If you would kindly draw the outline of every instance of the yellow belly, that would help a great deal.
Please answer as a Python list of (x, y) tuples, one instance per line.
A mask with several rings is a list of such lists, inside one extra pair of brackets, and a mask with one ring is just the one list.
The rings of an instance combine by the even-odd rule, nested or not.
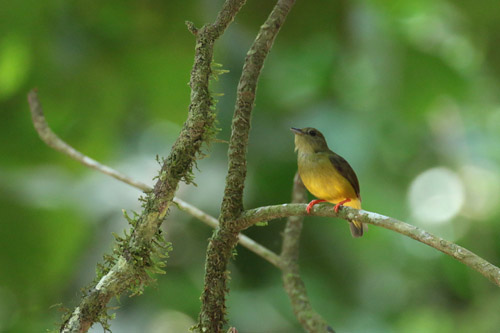
[(315, 153), (317, 154), (299, 154), (299, 174), (306, 188), (316, 197), (335, 204), (346, 199), (352, 200), (344, 205), (359, 209), (361, 206), (360, 202), (350, 182), (335, 169), (329, 159), (328, 154)]

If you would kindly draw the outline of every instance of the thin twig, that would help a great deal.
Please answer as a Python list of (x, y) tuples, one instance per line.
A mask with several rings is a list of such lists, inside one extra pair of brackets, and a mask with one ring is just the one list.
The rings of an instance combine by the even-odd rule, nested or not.
[[(454, 258), (480, 273), (496, 285), (500, 287), (500, 268), (492, 264), (469, 250), (454, 243), (432, 234), (422, 229), (390, 217), (371, 212), (356, 209), (348, 207), (344, 207), (336, 214), (331, 205), (325, 204), (320, 204), (315, 206), (310, 215), (314, 216), (335, 217), (350, 221), (354, 220), (379, 226), (396, 232), (416, 240), (440, 251)], [(245, 211), (238, 220), (234, 221), (243, 229), (247, 228), (260, 221), (265, 221), (292, 216), (304, 216), (308, 215), (305, 204), (285, 204), (262, 207)]]
[(201, 297), (202, 303), (198, 326), (198, 331), (213, 333), (220, 332), (226, 321), (225, 316), (226, 312), (225, 297), (228, 290), (228, 274), (227, 265), (232, 255), (232, 251), (238, 239), (239, 230), (231, 222), (239, 216), (243, 209), (243, 192), (246, 173), (246, 155), (250, 126), (251, 112), (253, 108), (258, 79), (265, 60), (283, 23), (295, 0), (279, 0), (261, 28), (255, 40), (247, 54), (238, 86), (235, 110), (232, 123), (231, 134), (228, 153), (229, 157), (229, 164), (223, 201), (221, 206), (220, 227), (214, 232), (207, 249), (204, 290)]
[[(70, 157), (84, 165), (132, 186), (140, 190), (147, 192), (152, 191), (151, 187), (124, 174), (85, 155), (74, 148), (58, 137), (51, 129), (45, 118), (43, 111), (35, 91), (31, 91), (27, 97), (31, 106), (31, 111), (34, 126), (43, 142), (58, 151)], [(278, 255), (241, 233), (239, 236), (239, 244), (260, 256), (278, 268), (280, 264), (280, 259)], [(185, 201), (179, 198), (174, 197), (173, 201), (179, 209), (189, 214), (215, 229), (219, 224), (217, 219)]]
[(58, 137), (50, 128), (45, 118), (41, 104), (38, 99), (36, 90), (31, 90), (28, 95), (33, 124), (42, 141), (52, 148), (70, 157), (84, 165), (105, 174), (139, 189), (147, 192), (152, 190), (151, 187), (139, 181), (133, 179), (83, 154)]
[[(300, 276), (299, 267), (299, 252), (300, 236), (303, 224), (303, 216), (289, 216), (283, 235), (283, 241), (281, 255), (282, 263), (282, 277), (285, 291), (286, 291), (290, 300), (294, 314), (303, 327), (308, 332), (334, 332), (324, 319), (313, 309), (308, 297), (305, 285)], [(292, 203), (305, 203), (307, 199), (307, 192), (297, 172), (294, 178), (294, 184), (292, 194)]]

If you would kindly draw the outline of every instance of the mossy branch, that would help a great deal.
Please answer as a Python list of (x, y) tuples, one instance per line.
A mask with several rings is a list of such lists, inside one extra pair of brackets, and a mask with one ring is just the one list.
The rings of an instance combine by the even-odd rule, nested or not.
[(239, 230), (232, 222), (243, 210), (243, 192), (246, 175), (246, 155), (250, 128), (251, 114), (254, 104), (258, 79), (267, 56), (281, 27), (296, 0), (278, 0), (272, 11), (260, 29), (258, 34), (247, 54), (238, 86), (236, 104), (233, 118), (228, 152), (229, 162), (225, 191), (221, 207), (220, 226), (214, 233), (208, 246), (206, 264), (204, 289), (201, 296), (202, 306), (197, 329), (202, 332), (220, 332), (226, 322), (225, 313), (226, 313), (225, 296), (228, 290), (227, 282), (228, 278), (227, 265), (232, 255), (232, 250), (237, 243)]
[(251, 47), (247, 53), (237, 90), (237, 95), (232, 123), (228, 154), (229, 163), (224, 196), (221, 211), (221, 223), (228, 223), (241, 213), (243, 209), (243, 192), (246, 175), (246, 157), (251, 120), (251, 114), (254, 104), (258, 80), (266, 58), (270, 51), (276, 37), (290, 10), (295, 2), (294, 0), (279, 0), (265, 22), (261, 27), (259, 32)]
[[(211, 67), (214, 43), (232, 21), (244, 1), (226, 1), (215, 22), (196, 31), (195, 58), (190, 80), (191, 96), (188, 117), (168, 157), (163, 163), (159, 177), (152, 191), (148, 192), (143, 205), (144, 210), (136, 219), (131, 220), (132, 227), (130, 235), (117, 239), (117, 253), (107, 257), (106, 264), (99, 267), (99, 273), (93, 285), (89, 287), (80, 304), (66, 319), (61, 328), (61, 332), (86, 332), (97, 321), (104, 322), (103, 327), (107, 328), (107, 305), (112, 297), (118, 296), (127, 290), (138, 292), (150, 280), (147, 271), (162, 271), (154, 256), (162, 256), (161, 251), (169, 248), (166, 244), (162, 244), (159, 229), (168, 211), (178, 185), (181, 180), (191, 181), (191, 170), (201, 151), (202, 144), (210, 139), (209, 134), (213, 133), (215, 115), (212, 109), (213, 101), (208, 88), (211, 75)], [(36, 91), (32, 91), (28, 96), (35, 126), (38, 131), (37, 115), (44, 115), (36, 95)], [(55, 145), (56, 149), (68, 148)], [(157, 249), (159, 243), (162, 249)]]

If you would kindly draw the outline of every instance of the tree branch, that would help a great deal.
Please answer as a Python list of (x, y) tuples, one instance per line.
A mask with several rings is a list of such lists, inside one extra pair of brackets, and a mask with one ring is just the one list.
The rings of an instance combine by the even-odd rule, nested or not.
[[(196, 32), (195, 58), (190, 80), (191, 94), (191, 101), (187, 120), (168, 157), (164, 162), (158, 179), (152, 191), (148, 192), (143, 206), (144, 210), (138, 218), (130, 222), (133, 226), (131, 235), (118, 240), (119, 253), (114, 256), (108, 256), (108, 261), (80, 303), (62, 325), (61, 332), (86, 332), (97, 321), (104, 321), (106, 326), (107, 313), (106, 308), (110, 298), (119, 295), (128, 289), (138, 292), (149, 279), (146, 270), (158, 271), (161, 265), (157, 264), (155, 256), (166, 250), (155, 245), (164, 241), (159, 232), (159, 228), (168, 211), (179, 182), (184, 179), (188, 184), (192, 179), (191, 170), (201, 149), (202, 144), (213, 136), (215, 115), (212, 110), (213, 102), (208, 89), (212, 63), (214, 42), (223, 32), (234, 18), (244, 1), (240, 0), (231, 1), (227, 0), (214, 24), (206, 25)], [(42, 109), (34, 91), (28, 95), (33, 114), (38, 115)], [(54, 142), (57, 150), (65, 148)], [(90, 165), (95, 165), (94, 161), (88, 161)]]
[(282, 25), (295, 0), (279, 0), (261, 28), (256, 38), (247, 54), (237, 90), (237, 96), (231, 131), (231, 135), (228, 152), (229, 162), (225, 191), (221, 207), (220, 226), (214, 233), (208, 246), (207, 253), (204, 290), (201, 297), (202, 303), (199, 319), (198, 329), (203, 332), (220, 332), (226, 321), (225, 316), (226, 311), (225, 296), (228, 290), (227, 283), (228, 278), (227, 265), (238, 238), (239, 231), (231, 222), (238, 217), (243, 209), (243, 192), (246, 173), (246, 155), (250, 126), (251, 112), (253, 108), (258, 79), (265, 60)]
[[(422, 229), (390, 217), (375, 213), (343, 206), (336, 214), (331, 205), (325, 204), (320, 204), (315, 206), (310, 215), (314, 216), (335, 217), (350, 221), (355, 220), (364, 223), (368, 223), (388, 229), (409, 237), (436, 249), (454, 258), (480, 273), (496, 285), (500, 287), (500, 268), (490, 263), (469, 250), (462, 247), (456, 244), (434, 235)], [(285, 204), (262, 207), (245, 211), (241, 215), (235, 222), (242, 230), (249, 227), (258, 222), (293, 216), (304, 216), (308, 215), (305, 204)]]
[(30, 107), (33, 124), (42, 141), (52, 148), (68, 156), (86, 166), (90, 168), (98, 171), (130, 185), (143, 191), (152, 191), (151, 187), (143, 183), (133, 179), (85, 155), (78, 151), (61, 139), (52, 131), (45, 118), (42, 106), (37, 96), (37, 89), (32, 89), (28, 95), (28, 100)]
[(237, 90), (237, 96), (235, 110), (232, 122), (231, 135), (228, 152), (229, 158), (229, 166), (227, 175), (225, 192), (221, 209), (221, 221), (231, 221), (240, 214), (243, 209), (243, 192), (246, 175), (246, 157), (251, 119), (251, 114), (254, 104), (258, 80), (266, 58), (282, 25), (295, 0), (279, 0), (265, 22), (261, 27), (259, 32), (246, 57)]
[[(70, 157), (84, 165), (125, 183), (145, 192), (152, 191), (151, 187), (124, 174), (85, 155), (74, 148), (58, 137), (51, 129), (46, 120), (40, 103), (37, 96), (36, 91), (31, 91), (28, 96), (34, 126), (43, 142), (58, 151)], [(265, 259), (278, 268), (280, 264), (280, 259), (278, 255), (244, 235), (240, 234), (238, 243)], [(174, 197), (173, 201), (179, 209), (198, 219), (213, 228), (217, 228), (219, 224), (217, 219), (179, 198)]]
[[(303, 327), (308, 332), (334, 332), (332, 328), (328, 326), (327, 322), (313, 309), (308, 297), (305, 285), (300, 276), (298, 260), (299, 260), (299, 252), (300, 236), (303, 224), (303, 216), (289, 216), (284, 232), (281, 256), (283, 262), (282, 267), (282, 277), (285, 291), (286, 291), (290, 300), (294, 314)], [(292, 203), (303, 203), (307, 202), (307, 192), (297, 172), (294, 178), (294, 184), (292, 194)]]

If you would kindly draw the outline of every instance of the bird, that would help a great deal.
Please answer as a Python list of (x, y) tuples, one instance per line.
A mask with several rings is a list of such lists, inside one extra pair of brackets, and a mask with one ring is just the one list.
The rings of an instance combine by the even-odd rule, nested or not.
[[(353, 169), (344, 158), (330, 150), (328, 146), (325, 138), (319, 130), (310, 127), (302, 128), (296, 128), (292, 127), (291, 130), (295, 135), (295, 149), (298, 153), (298, 173), (303, 183), (309, 192), (319, 199), (313, 200), (307, 205), (307, 212), (310, 213), (313, 206), (318, 203), (326, 201), (335, 204), (334, 209), (336, 213), (342, 205), (358, 209), (361, 209), (361, 199), (359, 181)], [(357, 238), (363, 236), (363, 223), (356, 221), (350, 221), (350, 230), (353, 237)]]

